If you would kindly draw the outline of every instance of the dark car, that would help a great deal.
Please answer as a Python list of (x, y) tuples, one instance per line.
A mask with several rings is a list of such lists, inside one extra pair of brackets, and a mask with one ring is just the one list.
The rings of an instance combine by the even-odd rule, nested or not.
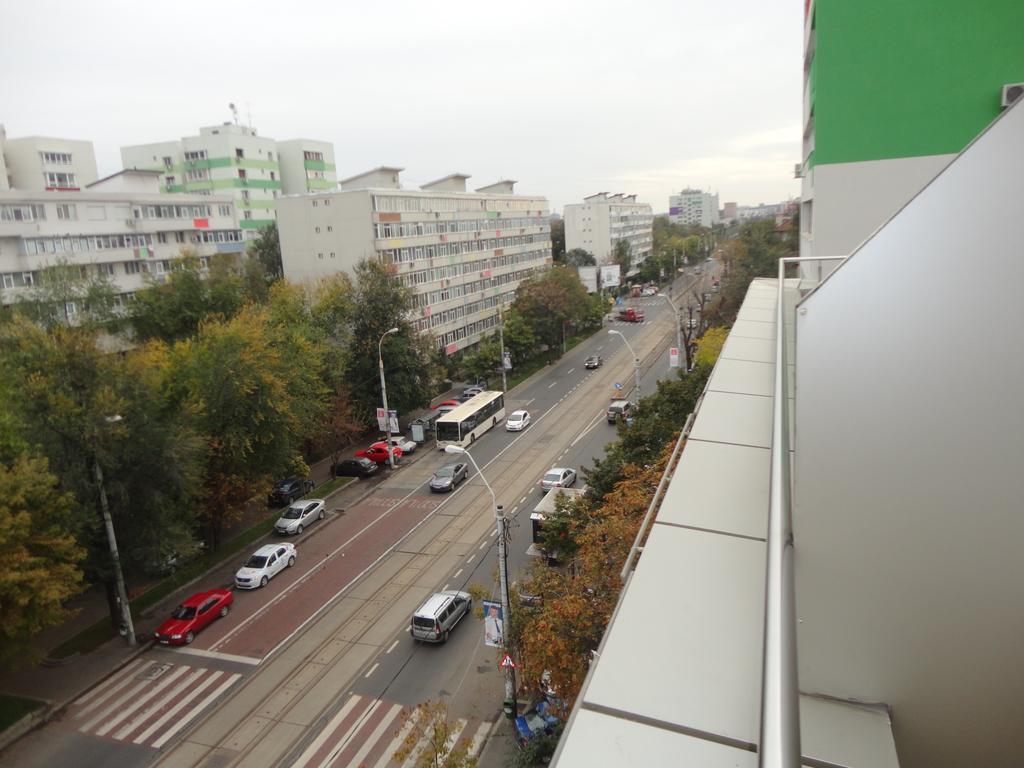
[(602, 357), (597, 355), (586, 357), (585, 364), (585, 369), (596, 369), (602, 365), (603, 361)]
[(310, 479), (293, 476), (278, 481), (268, 496), (268, 504), (275, 506), (286, 506), (315, 488), (315, 482)]
[(344, 459), (333, 465), (333, 472), (335, 476), (342, 476), (367, 477), (374, 474), (378, 471), (378, 466), (375, 462), (363, 457)]
[(446, 465), (437, 470), (430, 479), (429, 486), (432, 491), (453, 491), (457, 485), (468, 477), (468, 464), (460, 462)]

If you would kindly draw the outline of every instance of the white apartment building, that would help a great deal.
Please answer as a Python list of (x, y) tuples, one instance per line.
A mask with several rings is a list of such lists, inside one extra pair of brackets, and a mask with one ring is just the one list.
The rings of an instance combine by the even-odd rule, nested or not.
[(276, 221), (277, 199), (280, 195), (319, 191), (336, 187), (333, 145), (327, 142), (302, 139), (282, 142), (258, 135), (253, 127), (231, 123), (201, 128), (199, 135), (168, 141), (120, 148), (124, 168), (158, 171), (161, 176), (161, 191), (168, 193), (184, 193), (204, 195), (228, 195), (233, 198), (240, 217), (240, 225), (249, 237), (254, 237), (258, 230)]
[(121, 301), (130, 301), (132, 294), (170, 271), (172, 261), (186, 248), (196, 253), (204, 264), (214, 253), (244, 253), (243, 235), (231, 197), (160, 193), (160, 173), (142, 171), (123, 171), (91, 184), (81, 192), (0, 190), (0, 304), (12, 304), (38, 283), (40, 270), (63, 261), (79, 267), (83, 276), (104, 275), (114, 282)]
[(37, 136), (12, 139), (7, 138), (4, 128), (0, 124), (0, 190), (15, 189), (33, 192), (53, 191), (58, 192), (79, 191), (95, 181), (98, 175), (93, 142)]
[(669, 218), (672, 224), (690, 226), (698, 226), (709, 228), (719, 223), (719, 195), (697, 189), (685, 188), (677, 195), (669, 196)]
[(566, 250), (580, 248), (594, 255), (598, 265), (612, 263), (615, 245), (619, 241), (629, 242), (632, 258), (630, 275), (649, 257), (653, 246), (653, 213), (650, 204), (636, 202), (636, 195), (608, 194), (603, 192), (585, 198), (583, 203), (566, 205), (564, 210)]
[(430, 332), (448, 355), (471, 345), (495, 330), (498, 320), (498, 306), (508, 307), (521, 280), (551, 265), (549, 206), (545, 197), (515, 194), (513, 181), (502, 181), (467, 193), (465, 186), (467, 175), (455, 173), (411, 191), (400, 188), (400, 168), (381, 167), (342, 181), (340, 191), (281, 197), (278, 210), (284, 276), (295, 282), (311, 283), (341, 271), (351, 271), (361, 259), (376, 259), (387, 265), (397, 279), (414, 290), (415, 329)]

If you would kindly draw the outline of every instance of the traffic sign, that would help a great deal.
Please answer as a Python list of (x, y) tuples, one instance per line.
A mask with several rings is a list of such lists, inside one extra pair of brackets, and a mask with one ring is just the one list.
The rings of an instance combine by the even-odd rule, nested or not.
[(500, 663), (501, 668), (515, 668), (516, 666), (509, 654), (505, 654), (503, 658)]
[(622, 388), (622, 384), (618, 382), (615, 382), (614, 386), (617, 390), (621, 390)]

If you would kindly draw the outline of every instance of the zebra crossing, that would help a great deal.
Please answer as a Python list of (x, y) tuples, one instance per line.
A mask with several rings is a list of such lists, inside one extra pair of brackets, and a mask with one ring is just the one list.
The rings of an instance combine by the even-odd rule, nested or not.
[(95, 688), (80, 697), (70, 705), (68, 722), (79, 732), (122, 742), (148, 746), (159, 749), (184, 728), (241, 678), (242, 674), (149, 659), (140, 659), (130, 664)]
[[(398, 703), (351, 694), (337, 713), (314, 740), (292, 764), (292, 768), (394, 768), (411, 768), (431, 746), (427, 735), (418, 740), (404, 761), (398, 762), (393, 759), (394, 754), (406, 741), (416, 726), (420, 713), (418, 709), (411, 712)], [(463, 739), (469, 740), (469, 756), (478, 756), (492, 727), (492, 722), (461, 718), (450, 721), (451, 731), (441, 751), (446, 755)]]

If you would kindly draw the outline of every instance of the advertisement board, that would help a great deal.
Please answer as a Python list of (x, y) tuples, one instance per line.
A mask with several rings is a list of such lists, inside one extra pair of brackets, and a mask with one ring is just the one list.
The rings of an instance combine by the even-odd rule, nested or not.
[(578, 269), (578, 274), (581, 281), (585, 287), (588, 293), (595, 293), (598, 291), (597, 270), (599, 269), (595, 266), (580, 266)]
[(600, 288), (608, 288), (620, 286), (620, 266), (617, 264), (603, 265), (600, 268)]

